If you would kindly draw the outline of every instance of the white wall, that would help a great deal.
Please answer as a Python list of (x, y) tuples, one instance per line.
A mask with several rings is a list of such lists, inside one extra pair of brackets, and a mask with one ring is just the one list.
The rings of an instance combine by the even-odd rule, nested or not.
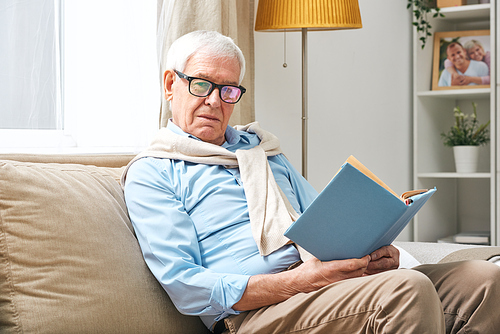
[[(354, 155), (399, 194), (412, 188), (412, 139), (412, 86), (412, 70), (411, 14), (403, 0), (359, 0), (363, 24), (363, 29), (346, 31), (308, 32), (309, 140), (309, 162), (308, 179), (318, 191), (324, 187), (349, 155)], [(287, 67), (283, 68), (283, 33), (255, 32), (255, 51), (256, 71), (255, 75), (256, 117), (263, 127), (277, 135), (281, 140), (282, 149), (299, 171), (301, 167), (301, 33), (287, 33)], [(400, 235), (399, 240), (411, 240), (411, 226)]]

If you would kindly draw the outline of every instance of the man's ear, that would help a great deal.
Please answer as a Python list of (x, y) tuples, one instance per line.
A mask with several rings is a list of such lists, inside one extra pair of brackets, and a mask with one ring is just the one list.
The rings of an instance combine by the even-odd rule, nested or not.
[(166, 70), (164, 73), (163, 81), (164, 85), (164, 90), (165, 98), (168, 102), (169, 101), (171, 100), (173, 95), (172, 86), (175, 80), (175, 72), (172, 70)]

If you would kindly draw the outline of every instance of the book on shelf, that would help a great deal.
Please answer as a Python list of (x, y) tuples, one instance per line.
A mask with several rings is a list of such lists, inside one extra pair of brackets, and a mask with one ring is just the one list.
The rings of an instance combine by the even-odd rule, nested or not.
[(285, 236), (322, 261), (337, 260), (353, 258), (360, 258), (371, 253), (381, 247), (392, 243), (414, 216), (434, 193), (436, 189), (425, 189), (408, 191), (399, 196), (375, 175), (351, 155), (329, 183), (304, 212), (285, 232)]

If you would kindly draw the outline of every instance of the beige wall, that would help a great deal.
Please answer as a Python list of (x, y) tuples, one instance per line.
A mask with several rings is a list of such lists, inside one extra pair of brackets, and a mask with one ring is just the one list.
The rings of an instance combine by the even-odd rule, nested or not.
[[(412, 98), (412, 69), (411, 14), (406, 8), (406, 0), (359, 0), (363, 24), (363, 29), (348, 31), (308, 32), (309, 63), (309, 180), (317, 190), (321, 190), (349, 155), (354, 155), (399, 194), (411, 188)], [(283, 150), (297, 169), (301, 169), (301, 33), (287, 33), (287, 68), (283, 68), (283, 33), (255, 32), (255, 57), (256, 67), (255, 80), (256, 118), (264, 127), (277, 135), (281, 140)], [(399, 239), (408, 241), (411, 237), (411, 226), (403, 232)]]

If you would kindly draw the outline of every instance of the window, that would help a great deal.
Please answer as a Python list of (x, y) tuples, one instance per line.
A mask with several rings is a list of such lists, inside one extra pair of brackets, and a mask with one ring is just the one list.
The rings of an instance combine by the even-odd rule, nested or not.
[(7, 5), (0, 8), (0, 32), (0, 61), (0, 151), (93, 152), (138, 152), (146, 146), (157, 129), (160, 104), (160, 92), (156, 46), (156, 1), (150, 0), (5, 0)]

